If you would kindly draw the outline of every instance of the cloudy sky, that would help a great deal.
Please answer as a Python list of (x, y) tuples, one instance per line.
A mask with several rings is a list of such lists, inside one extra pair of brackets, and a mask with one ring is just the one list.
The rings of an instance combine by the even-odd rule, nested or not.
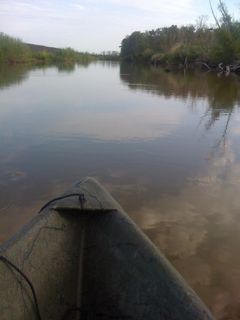
[[(91, 0), (0, 0), (0, 31), (18, 37), (27, 42), (58, 47), (65, 47), (70, 46), (80, 51), (100, 52), (104, 50), (118, 50), (122, 39), (128, 34), (136, 30), (142, 31), (174, 24), (180, 25), (185, 24), (194, 23), (199, 15), (209, 15), (209, 22), (212, 21), (208, 0), (197, 1), (195, 0)], [(225, 2), (229, 8), (230, 12), (234, 13), (235, 17), (239, 17), (240, 5), (237, 0), (226, 0)], [(216, 9), (218, 0), (212, 0), (212, 4)]]

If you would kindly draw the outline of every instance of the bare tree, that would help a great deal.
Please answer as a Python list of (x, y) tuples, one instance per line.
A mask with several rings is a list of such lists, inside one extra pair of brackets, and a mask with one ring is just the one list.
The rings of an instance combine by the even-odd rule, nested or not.
[(216, 23), (219, 29), (221, 27), (219, 22), (216, 16), (212, 6), (211, 0), (209, 0), (209, 4), (211, 9), (212, 14)]

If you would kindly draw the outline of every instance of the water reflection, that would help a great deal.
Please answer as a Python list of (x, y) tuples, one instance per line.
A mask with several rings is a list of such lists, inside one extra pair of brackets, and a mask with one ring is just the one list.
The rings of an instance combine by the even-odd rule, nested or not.
[(197, 98), (208, 98), (209, 104), (213, 107), (227, 110), (232, 107), (237, 103), (239, 104), (240, 100), (239, 88), (240, 78), (234, 75), (227, 77), (218, 75), (214, 73), (184, 72), (166, 72), (159, 68), (135, 65), (122, 63), (120, 67), (120, 76), (122, 81), (128, 84), (130, 89), (137, 90), (144, 90), (149, 91), (154, 94), (158, 94), (162, 96), (169, 97), (173, 96), (185, 99), (183, 98), (191, 97), (192, 99)]
[(56, 68), (57, 69), (59, 73), (70, 73), (75, 71), (76, 66), (86, 68), (90, 65), (91, 62), (87, 61), (83, 61), (83, 62), (77, 64), (73, 63), (60, 64), (54, 65), (45, 65), (33, 66), (29, 64), (24, 64), (8, 65), (0, 64), (0, 89), (6, 87), (16, 84), (18, 85), (22, 82), (28, 79), (29, 72), (30, 72), (34, 70), (46, 70), (50, 67)]
[(89, 66), (92, 62), (87, 60), (83, 60), (83, 61), (77, 63), (73, 63), (69, 62), (70, 63), (59, 64), (55, 65), (57, 69), (60, 73), (71, 73), (75, 71), (77, 67), (86, 68), (90, 67)]
[(20, 83), (28, 78), (28, 72), (33, 68), (26, 65), (24, 65), (8, 66), (0, 64), (0, 89), (6, 87), (16, 84), (20, 84)]
[[(58, 71), (61, 73), (61, 72), (70, 73), (75, 71), (75, 65), (76, 67), (75, 63), (68, 63), (66, 64), (61, 64), (57, 66)], [(82, 65), (87, 67), (88, 65), (89, 64), (84, 64)]]
[(225, 148), (226, 139), (232, 116), (235, 107), (239, 107), (240, 101), (240, 92), (239, 88), (240, 82), (240, 78), (235, 75), (228, 76), (222, 75), (221, 76), (214, 73), (180, 72), (170, 73), (158, 68), (152, 67), (152, 68), (136, 65), (122, 64), (120, 68), (120, 77), (123, 82), (126, 83), (131, 90), (140, 90), (168, 98), (173, 97), (184, 100), (193, 111), (198, 106), (201, 101), (205, 106), (204, 112), (200, 118), (198, 126), (204, 126), (206, 130), (209, 130), (217, 120), (225, 118), (225, 123), (219, 137), (213, 146), (213, 150), (221, 147)]
[[(139, 199), (144, 199), (136, 210), (132, 209), (133, 215), (141, 226), (150, 237), (165, 253), (176, 267), (191, 284), (195, 289), (208, 303), (217, 319), (240, 319), (240, 296), (239, 292), (240, 274), (240, 257), (237, 253), (240, 240), (240, 226), (239, 215), (240, 201), (238, 195), (240, 191), (240, 163), (236, 156), (239, 152), (239, 143), (235, 138), (239, 133), (239, 123), (238, 110), (240, 99), (239, 78), (235, 76), (227, 77), (219, 77), (213, 74), (176, 73), (178, 74), (167, 73), (155, 68), (149, 70), (131, 65), (131, 73), (128, 67), (123, 65), (121, 69), (121, 79), (131, 90), (148, 92), (154, 95), (179, 98), (185, 101), (195, 113), (201, 102), (206, 106), (199, 120), (198, 128), (209, 131), (216, 122), (220, 122), (219, 135), (209, 149), (208, 166), (199, 174), (192, 176), (188, 176), (187, 180), (179, 191), (173, 195), (168, 192), (161, 192), (157, 198), (153, 190), (153, 196), (149, 196), (149, 186), (142, 184)], [(117, 193), (116, 186), (112, 189)], [(119, 190), (123, 190), (122, 185)]]
[(222, 113), (230, 113), (234, 106), (239, 106), (240, 102), (240, 93), (239, 88), (240, 82), (240, 78), (234, 75), (228, 77), (222, 76), (212, 73), (176, 72), (177, 73), (166, 72), (161, 69), (153, 67), (151, 69), (147, 67), (135, 65), (121, 64), (120, 71), (121, 80), (128, 85), (131, 90), (142, 90), (168, 98), (173, 97), (190, 100), (194, 106), (194, 102), (198, 102), (200, 98), (207, 99), (209, 110), (209, 114), (211, 119), (211, 123), (218, 119)]
[(96, 63), (100, 64), (105, 67), (114, 68), (119, 68), (119, 61), (103, 60), (101, 60)]
[(43, 203), (62, 192), (68, 185), (85, 176), (94, 176), (108, 188), (138, 224), (164, 252), (210, 307), (218, 319), (240, 319), (240, 298), (238, 288), (240, 281), (240, 259), (238, 253), (240, 224), (239, 213), (240, 201), (238, 195), (240, 191), (240, 158), (239, 137), (240, 133), (239, 80), (235, 77), (219, 77), (213, 74), (169, 73), (137, 66), (121, 65), (101, 62), (67, 69), (65, 75), (55, 67), (29, 70), (21, 85), (10, 87), (6, 90), (0, 90), (0, 239), (5, 239), (34, 214)]

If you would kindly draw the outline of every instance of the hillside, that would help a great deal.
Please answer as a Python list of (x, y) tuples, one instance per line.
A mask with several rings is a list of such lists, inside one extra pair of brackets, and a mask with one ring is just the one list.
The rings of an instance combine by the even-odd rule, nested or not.
[(52, 47), (41, 45), (34, 44), (30, 43), (23, 43), (27, 46), (34, 52), (41, 52), (43, 51), (51, 53), (56, 53), (60, 51), (61, 50), (60, 48)]

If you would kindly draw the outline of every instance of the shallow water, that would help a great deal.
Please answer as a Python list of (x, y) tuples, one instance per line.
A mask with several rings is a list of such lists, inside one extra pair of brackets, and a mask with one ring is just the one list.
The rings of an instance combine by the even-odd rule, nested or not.
[(46, 201), (64, 191), (69, 185), (85, 176), (94, 176), (107, 187), (135, 221), (164, 253), (209, 306), (217, 319), (240, 319), (240, 257), (239, 253), (240, 233), (240, 114), (239, 110), (240, 94), (240, 79), (235, 76), (189, 73), (168, 73), (152, 68), (98, 62), (87, 65), (64, 67), (31, 68), (20, 66), (0, 69), (0, 242), (7, 239), (37, 212)]

